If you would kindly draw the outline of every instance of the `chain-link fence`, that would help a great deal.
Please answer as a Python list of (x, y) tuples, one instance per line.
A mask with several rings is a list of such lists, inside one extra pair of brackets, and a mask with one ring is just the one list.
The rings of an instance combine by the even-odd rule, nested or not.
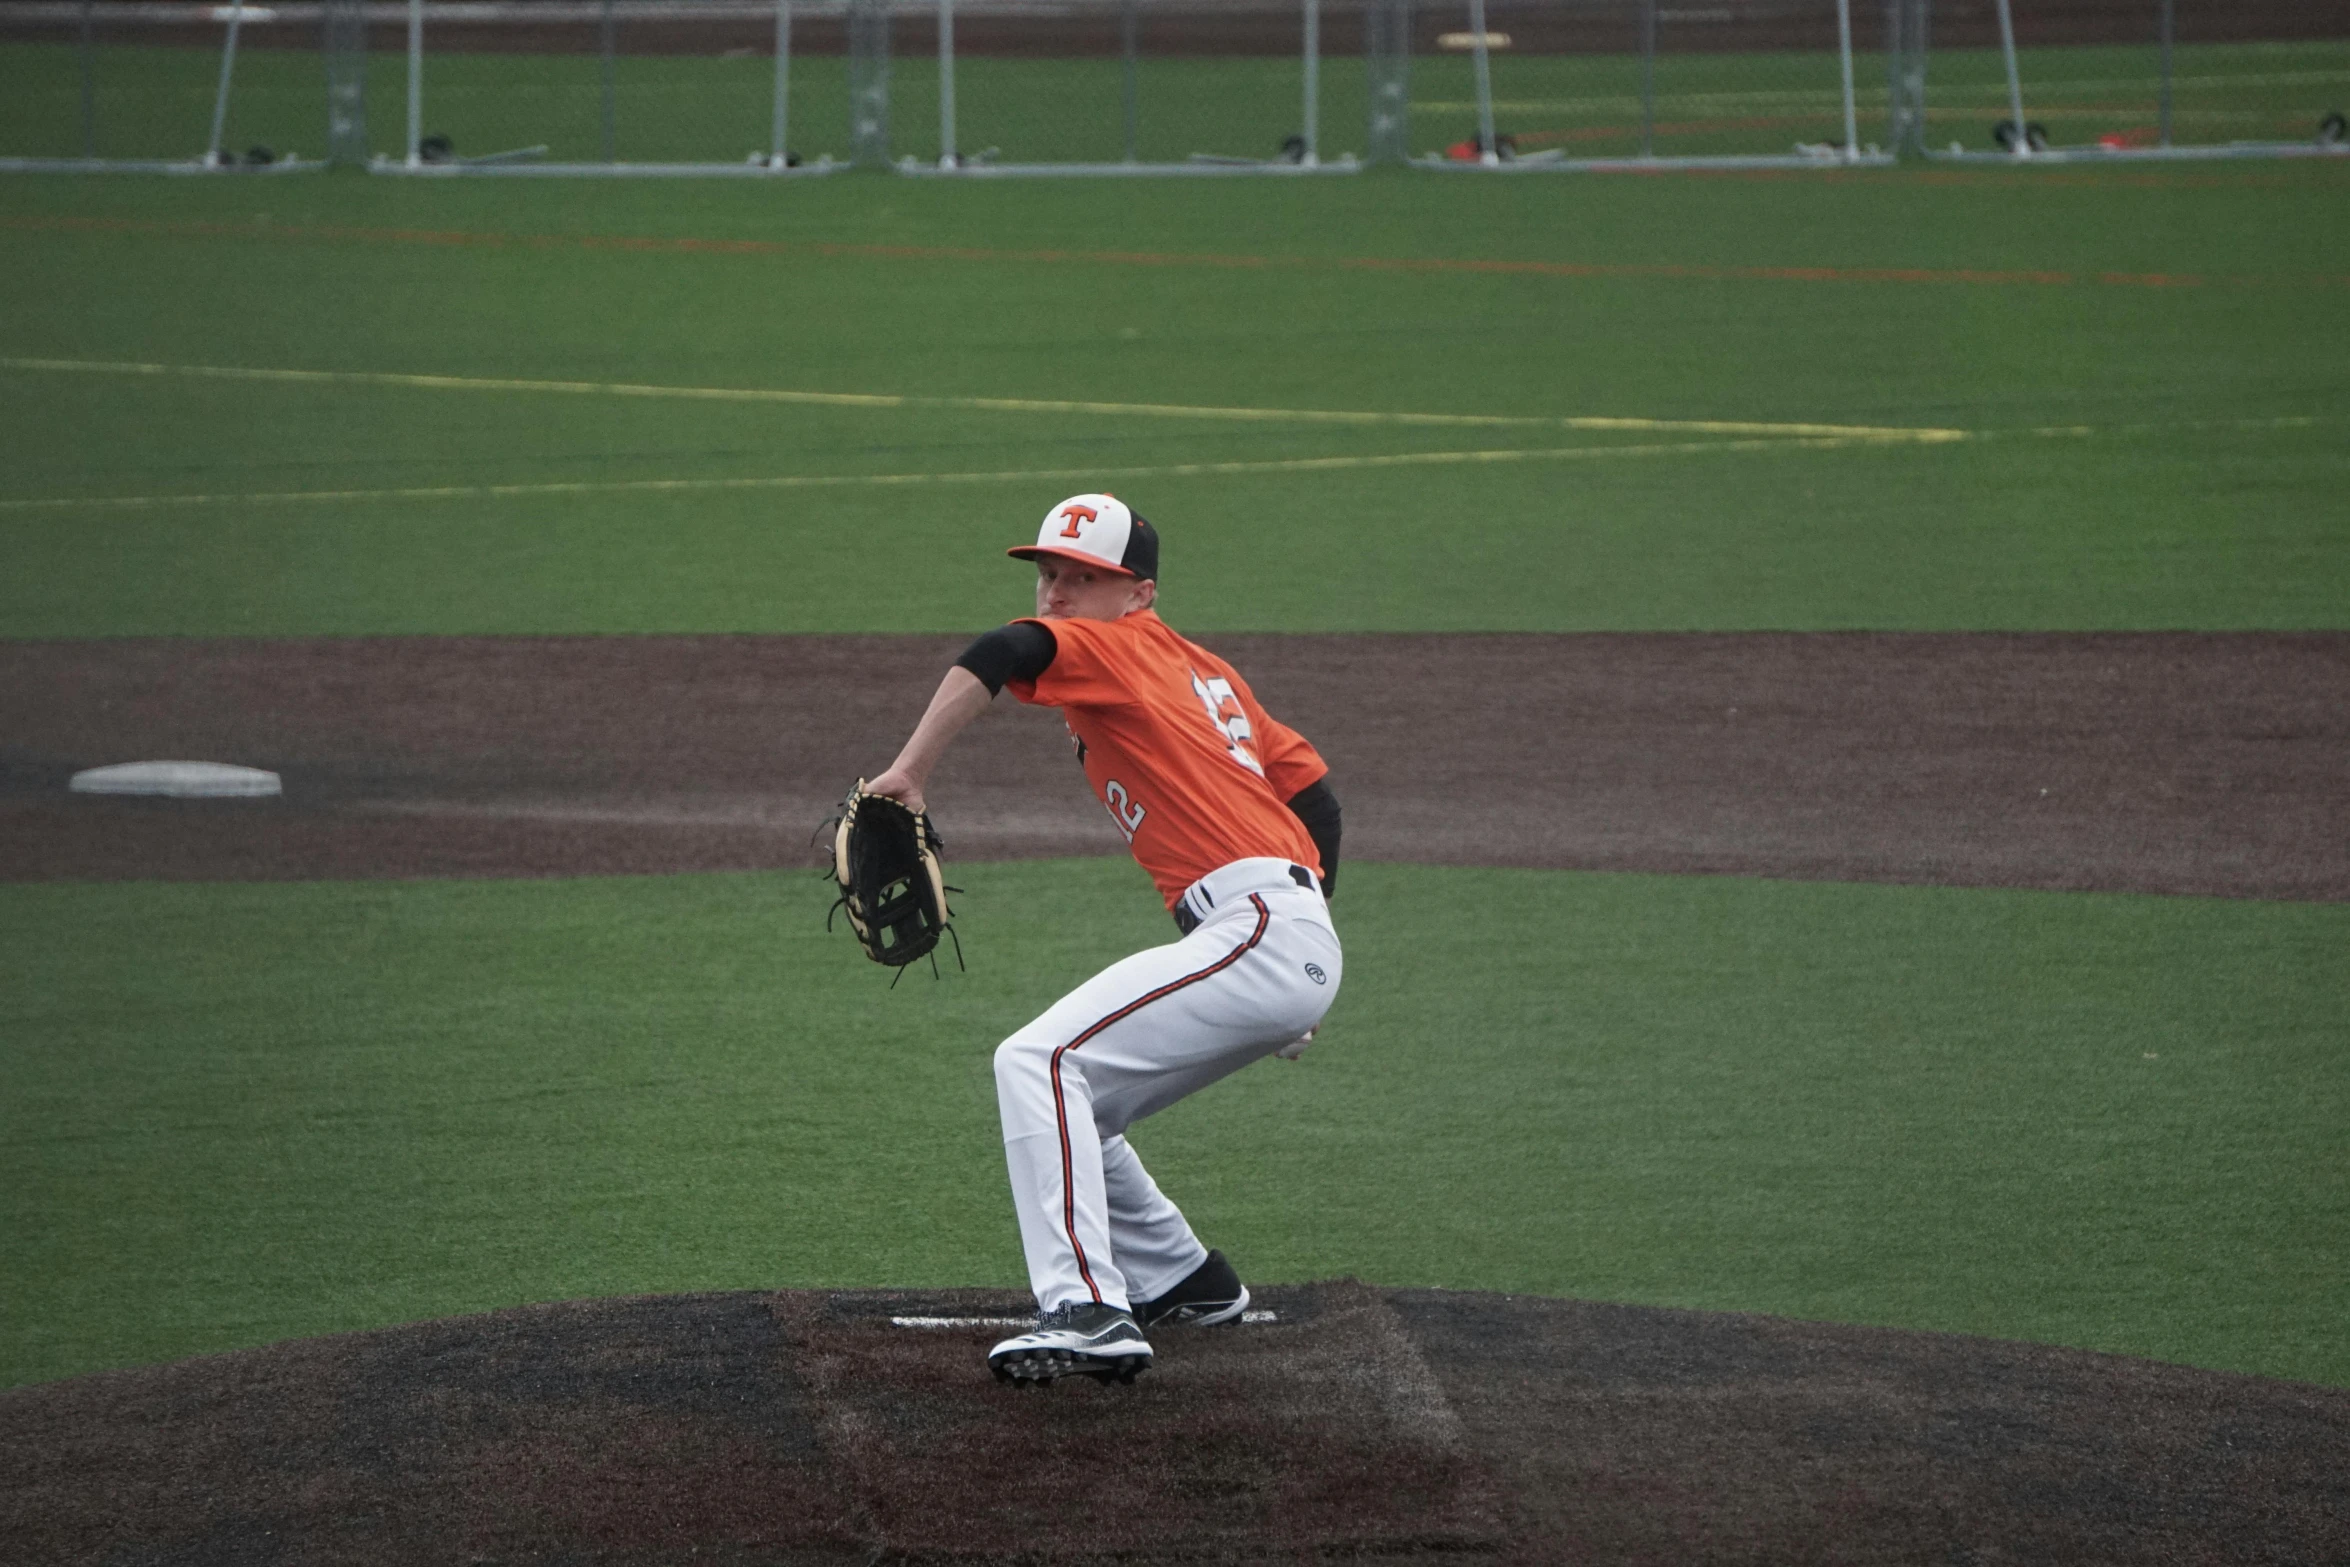
[(2350, 0), (1094, 0), (310, 0), (277, 6), (141, 0), (0, 0), (0, 159), (279, 169), (332, 160), (414, 172), (812, 172), (862, 165), (921, 172), (1313, 173), (1388, 163), (1525, 172), (1653, 162), (1866, 161), (1878, 156), (2182, 155), (2339, 149), (2350, 88)]
[(1895, 0), (1893, 31), (1909, 38), (1910, 84), (1897, 100), (1898, 140), (1916, 152), (1947, 157), (2079, 158), (2350, 153), (2342, 116), (2350, 100), (2350, 0), (2006, 0)]

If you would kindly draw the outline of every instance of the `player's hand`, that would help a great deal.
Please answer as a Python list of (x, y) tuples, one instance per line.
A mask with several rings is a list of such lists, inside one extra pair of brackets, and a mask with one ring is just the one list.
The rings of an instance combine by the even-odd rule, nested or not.
[(1281, 1059), (1294, 1061), (1300, 1058), (1306, 1049), (1314, 1040), (1318, 1032), (1319, 1024), (1294, 1040), (1276, 1050), (1275, 1055)]
[(892, 768), (869, 781), (866, 786), (866, 792), (896, 799), (918, 813), (926, 808), (922, 788), (911, 774), (901, 769)]

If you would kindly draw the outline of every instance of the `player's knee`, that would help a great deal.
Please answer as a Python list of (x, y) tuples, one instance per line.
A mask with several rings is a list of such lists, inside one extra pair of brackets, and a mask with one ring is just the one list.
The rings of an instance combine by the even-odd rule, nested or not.
[(1040, 1080), (1048, 1073), (1054, 1046), (1053, 1041), (1022, 1033), (1007, 1038), (997, 1048), (994, 1055), (995, 1076), (1000, 1091)]

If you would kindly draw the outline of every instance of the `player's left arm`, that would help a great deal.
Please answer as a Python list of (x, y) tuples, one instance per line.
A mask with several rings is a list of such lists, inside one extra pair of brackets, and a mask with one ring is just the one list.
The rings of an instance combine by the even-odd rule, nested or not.
[(1302, 735), (1265, 712), (1251, 690), (1236, 678), (1235, 692), (1249, 718), (1257, 755), (1268, 783), (1306, 828), (1320, 858), (1322, 889), (1326, 897), (1334, 895), (1341, 836), (1341, 808), (1328, 780), (1329, 765)]
[(1299, 818), (1315, 845), (1321, 866), (1321, 887), (1326, 898), (1333, 896), (1339, 860), (1341, 829), (1341, 810), (1337, 795), (1330, 789), (1326, 774), (1287, 800), (1287, 807)]

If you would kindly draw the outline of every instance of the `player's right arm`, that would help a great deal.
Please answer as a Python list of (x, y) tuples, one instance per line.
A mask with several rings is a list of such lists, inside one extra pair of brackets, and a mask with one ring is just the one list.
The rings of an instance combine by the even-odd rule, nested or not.
[(917, 811), (925, 808), (924, 794), (929, 776), (956, 736), (985, 710), (994, 696), (978, 678), (958, 665), (947, 671), (921, 720), (890, 767), (866, 785), (868, 792), (896, 798)]
[(893, 797), (920, 811), (925, 805), (924, 794), (929, 776), (956, 736), (986, 710), (1007, 679), (1034, 680), (1050, 666), (1057, 646), (1050, 631), (1037, 622), (1021, 620), (979, 636), (946, 673), (922, 719), (892, 765), (868, 785), (869, 792)]

